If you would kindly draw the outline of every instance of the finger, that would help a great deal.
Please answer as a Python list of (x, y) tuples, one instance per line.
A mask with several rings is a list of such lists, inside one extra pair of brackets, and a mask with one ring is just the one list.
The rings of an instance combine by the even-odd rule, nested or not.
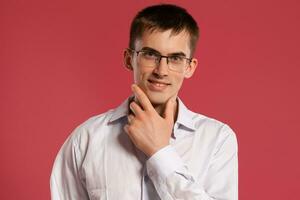
[(169, 122), (173, 124), (174, 122), (174, 117), (176, 109), (176, 96), (175, 96), (173, 97), (172, 97), (167, 101), (164, 113), (164, 118)]
[(135, 84), (132, 85), (132, 90), (135, 94), (143, 109), (146, 110), (150, 110), (154, 109), (149, 99), (146, 94), (141, 90), (143, 89), (139, 89), (141, 88)]
[(131, 114), (127, 116), (128, 122), (128, 124), (132, 124), (133, 120), (134, 120), (134, 116)]
[(127, 123), (123, 128), (126, 133), (129, 133), (129, 125)]
[(123, 128), (124, 130), (127, 134), (130, 139), (134, 144), (135, 145), (136, 145), (135, 138), (133, 136), (131, 131), (130, 130), (130, 126), (129, 125), (125, 125)]
[(135, 116), (139, 116), (144, 112), (140, 106), (135, 102), (131, 102), (129, 106), (131, 111), (133, 112)]

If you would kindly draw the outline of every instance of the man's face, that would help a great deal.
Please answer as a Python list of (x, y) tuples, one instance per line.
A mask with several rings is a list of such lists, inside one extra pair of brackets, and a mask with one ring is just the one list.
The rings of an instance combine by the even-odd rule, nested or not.
[[(188, 78), (191, 77), (197, 65), (197, 60), (193, 59), (190, 63), (187, 60), (186, 65), (183, 71), (176, 71), (170, 70), (166, 61), (166, 58), (162, 58), (156, 67), (151, 67), (143, 65), (138, 58), (136, 53), (129, 54), (128, 51), (125, 57), (125, 63), (129, 69), (133, 70), (134, 76), (134, 81), (146, 94), (153, 105), (165, 104), (167, 100), (173, 96), (177, 96), (178, 93), (182, 85), (184, 78)], [(151, 49), (165, 56), (177, 54), (186, 55), (184, 56), (190, 58), (191, 54), (189, 43), (190, 41), (190, 36), (184, 31), (183, 31), (176, 35), (171, 35), (171, 29), (163, 32), (157, 31), (151, 32), (147, 31), (143, 34), (142, 38), (135, 42), (135, 50), (138, 51), (146, 49)]]

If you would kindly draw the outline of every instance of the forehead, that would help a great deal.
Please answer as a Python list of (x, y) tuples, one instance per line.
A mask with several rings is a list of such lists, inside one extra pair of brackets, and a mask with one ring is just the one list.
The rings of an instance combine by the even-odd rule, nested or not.
[(172, 33), (172, 30), (160, 31), (161, 30), (156, 30), (154, 31), (145, 31), (140, 39), (137, 39), (135, 43), (135, 47), (138, 51), (139, 50), (144, 47), (149, 47), (157, 50), (158, 51), (163, 54), (167, 54), (177, 52), (183, 52), (187, 55), (190, 55), (190, 35), (185, 31), (180, 31), (182, 32), (176, 34)]

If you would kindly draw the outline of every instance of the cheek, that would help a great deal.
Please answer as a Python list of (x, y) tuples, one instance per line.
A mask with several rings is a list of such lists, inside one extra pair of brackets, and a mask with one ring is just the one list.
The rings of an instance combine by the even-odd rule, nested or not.
[(175, 77), (173, 81), (173, 83), (175, 87), (176, 90), (179, 90), (181, 88), (184, 78), (183, 76), (177, 76), (179, 77)]
[(144, 81), (147, 80), (147, 74), (148, 74), (150, 73), (146, 70), (144, 70), (140, 68), (134, 68), (134, 79), (135, 83), (139, 83)]

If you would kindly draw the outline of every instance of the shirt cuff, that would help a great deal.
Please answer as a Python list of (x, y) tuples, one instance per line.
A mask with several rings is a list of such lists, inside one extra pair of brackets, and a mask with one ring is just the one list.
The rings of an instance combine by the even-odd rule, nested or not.
[(168, 176), (177, 170), (185, 166), (181, 158), (177, 153), (174, 148), (170, 145), (168, 145), (158, 151), (149, 158), (146, 163), (147, 173), (149, 177), (160, 177), (164, 182)]

